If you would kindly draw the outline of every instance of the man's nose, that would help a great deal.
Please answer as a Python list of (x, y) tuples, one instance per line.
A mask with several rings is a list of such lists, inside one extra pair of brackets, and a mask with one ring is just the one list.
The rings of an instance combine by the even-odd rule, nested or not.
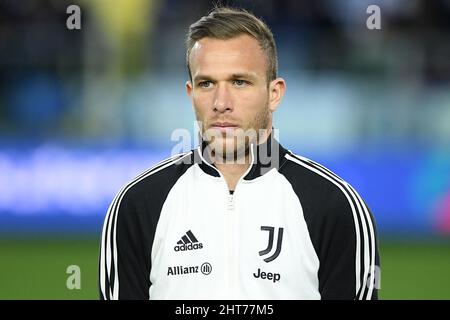
[(224, 112), (228, 110), (232, 110), (232, 105), (231, 96), (226, 84), (218, 84), (215, 91), (214, 101), (213, 105), (214, 111), (220, 112)]

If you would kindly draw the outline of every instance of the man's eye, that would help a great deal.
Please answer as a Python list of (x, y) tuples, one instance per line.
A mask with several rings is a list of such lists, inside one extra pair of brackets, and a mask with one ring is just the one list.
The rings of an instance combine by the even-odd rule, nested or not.
[(199, 87), (208, 88), (210, 87), (212, 83), (210, 82), (212, 81), (201, 81), (203, 82), (199, 82), (198, 85)]
[(240, 80), (238, 79), (233, 81), (236, 86), (240, 87), (245, 85), (249, 83), (248, 82), (244, 80)]

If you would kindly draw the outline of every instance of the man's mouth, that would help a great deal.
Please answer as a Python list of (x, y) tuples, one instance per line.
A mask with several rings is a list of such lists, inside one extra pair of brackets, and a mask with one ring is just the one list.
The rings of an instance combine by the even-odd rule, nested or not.
[(233, 130), (238, 127), (238, 125), (228, 122), (214, 122), (210, 127), (217, 130), (224, 132), (228, 131), (229, 130)]

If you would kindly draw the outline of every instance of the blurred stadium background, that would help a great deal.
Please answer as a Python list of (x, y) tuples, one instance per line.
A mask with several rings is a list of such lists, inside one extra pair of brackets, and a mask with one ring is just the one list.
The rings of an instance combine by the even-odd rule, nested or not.
[[(189, 100), (185, 95), (184, 36), (188, 26), (211, 8), (211, 1), (153, 0), (22, 0), (0, 0), (0, 299), (97, 299), (97, 258), (102, 221), (110, 201), (123, 184), (146, 168), (168, 156), (179, 141), (171, 137), (173, 129), (186, 128), (194, 136), (194, 118)], [(375, 215), (379, 232), (382, 269), (380, 298), (385, 299), (450, 299), (450, 0), (400, 0), (291, 0), (251, 1), (221, 1), (251, 10), (271, 26), (278, 44), (281, 74), (287, 81), (287, 94), (274, 119), (281, 142), (297, 153), (315, 159), (333, 170), (359, 190)], [(81, 290), (69, 290), (66, 286), (66, 267), (77, 264), (81, 270)], [(68, 30), (66, 9), (72, 3), (81, 7), (81, 30)], [(381, 8), (381, 30), (368, 30), (366, 9), (372, 3)]]

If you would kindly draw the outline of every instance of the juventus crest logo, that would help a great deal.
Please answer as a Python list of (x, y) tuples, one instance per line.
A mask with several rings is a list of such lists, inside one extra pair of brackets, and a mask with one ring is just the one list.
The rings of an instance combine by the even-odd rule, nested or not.
[[(268, 244), (267, 248), (261, 251), (259, 251), (259, 255), (262, 256), (269, 254), (272, 250), (274, 242), (274, 237), (275, 229), (274, 227), (266, 226), (261, 226), (261, 230), (264, 231), (269, 231), (269, 235)], [(270, 262), (276, 259), (279, 255), (281, 250), (283, 234), (283, 228), (278, 228), (278, 232), (276, 248), (275, 252), (270, 256), (263, 259), (266, 263)]]

